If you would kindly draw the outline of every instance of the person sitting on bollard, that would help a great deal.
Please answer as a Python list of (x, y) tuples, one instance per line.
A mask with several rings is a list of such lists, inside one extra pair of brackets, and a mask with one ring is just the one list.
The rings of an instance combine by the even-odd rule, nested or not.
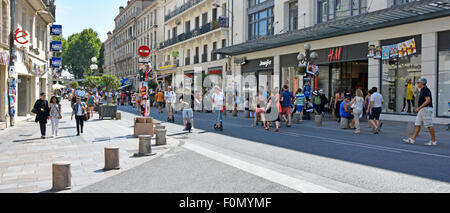
[(347, 118), (350, 124), (350, 128), (353, 129), (354, 129), (354, 117), (352, 113), (350, 102), (351, 98), (350, 96), (345, 96), (344, 100), (341, 104), (340, 109), (340, 117), (343, 118)]

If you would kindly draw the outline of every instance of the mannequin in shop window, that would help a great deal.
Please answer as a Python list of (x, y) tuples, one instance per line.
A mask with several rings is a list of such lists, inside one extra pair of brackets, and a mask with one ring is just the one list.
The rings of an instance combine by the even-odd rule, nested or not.
[[(412, 113), (413, 110), (414, 112), (415, 104), (415, 96), (417, 92), (417, 88), (413, 85), (412, 81), (409, 77), (405, 82), (405, 96), (403, 102), (402, 114), (403, 113), (405, 113), (406, 104), (407, 102), (408, 108), (408, 109), (406, 113)], [(411, 107), (412, 105), (412, 109)]]

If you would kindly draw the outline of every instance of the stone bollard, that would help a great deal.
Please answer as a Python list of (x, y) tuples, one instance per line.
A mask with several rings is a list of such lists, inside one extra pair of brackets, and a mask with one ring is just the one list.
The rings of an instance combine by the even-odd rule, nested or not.
[(298, 123), (296, 124), (300, 123), (300, 113), (294, 113), (293, 115), (292, 122), (294, 123)]
[(238, 111), (236, 109), (232, 111), (232, 115), (233, 117), (237, 117), (238, 115)]
[(413, 136), (415, 129), (415, 123), (413, 122), (408, 122), (407, 136), (410, 138)]
[(53, 185), (52, 188), (53, 191), (66, 190), (71, 188), (71, 162), (67, 162), (63, 161), (64, 162), (54, 162), (52, 166)]
[(245, 119), (246, 118), (250, 118), (250, 111), (248, 111), (246, 110), (244, 114)]
[(347, 118), (341, 117), (340, 126), (341, 129), (348, 129), (349, 127), (349, 120)]
[(104, 170), (106, 171), (111, 170), (120, 169), (119, 152), (119, 147), (106, 147), (104, 148), (105, 152), (105, 165)]
[(151, 146), (151, 142), (152, 136), (148, 135), (139, 135), (139, 153), (135, 153), (134, 156), (137, 157), (148, 156), (155, 155), (152, 153)]
[(116, 120), (121, 120), (121, 112), (116, 112)]
[(323, 115), (319, 114), (321, 115), (315, 115), (315, 125), (319, 127), (322, 126)]
[(167, 145), (167, 144), (166, 136), (167, 130), (163, 129), (157, 129), (156, 132), (156, 145), (158, 146), (163, 145)]

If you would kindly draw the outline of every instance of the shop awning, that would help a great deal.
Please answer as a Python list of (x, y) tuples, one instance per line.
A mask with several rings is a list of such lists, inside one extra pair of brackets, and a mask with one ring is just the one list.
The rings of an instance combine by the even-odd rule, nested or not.
[(164, 74), (166, 75), (158, 76), (158, 79), (163, 79), (170, 76), (171, 78), (172, 74)]
[(286, 33), (275, 35), (220, 49), (213, 51), (213, 54), (236, 55), (289, 45), (339, 36), (345, 35), (394, 26), (432, 19), (442, 17), (450, 16), (450, 0), (422, 0), (392, 7), (386, 9), (333, 21), (315, 25), (314, 26)]
[(127, 84), (129, 85), (125, 85), (118, 88), (118, 90), (123, 90), (132, 86), (131, 84)]

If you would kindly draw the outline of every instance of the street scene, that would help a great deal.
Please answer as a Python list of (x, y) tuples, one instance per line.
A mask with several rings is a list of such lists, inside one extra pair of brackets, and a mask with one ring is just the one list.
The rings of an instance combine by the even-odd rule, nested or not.
[[(450, 193), (450, 24), (450, 0), (185, 0), (96, 0), (89, 9), (82, 6), (88, 1), (50, 0), (0, 0), (0, 81), (0, 193), (63, 194), (108, 193), (235, 193), (276, 194), (331, 193)], [(271, 200), (265, 198), (260, 204), (270, 208)], [(182, 208), (190, 202), (188, 197), (177, 206)], [(219, 203), (206, 202), (208, 210)], [(198, 204), (186, 207), (204, 208)]]

